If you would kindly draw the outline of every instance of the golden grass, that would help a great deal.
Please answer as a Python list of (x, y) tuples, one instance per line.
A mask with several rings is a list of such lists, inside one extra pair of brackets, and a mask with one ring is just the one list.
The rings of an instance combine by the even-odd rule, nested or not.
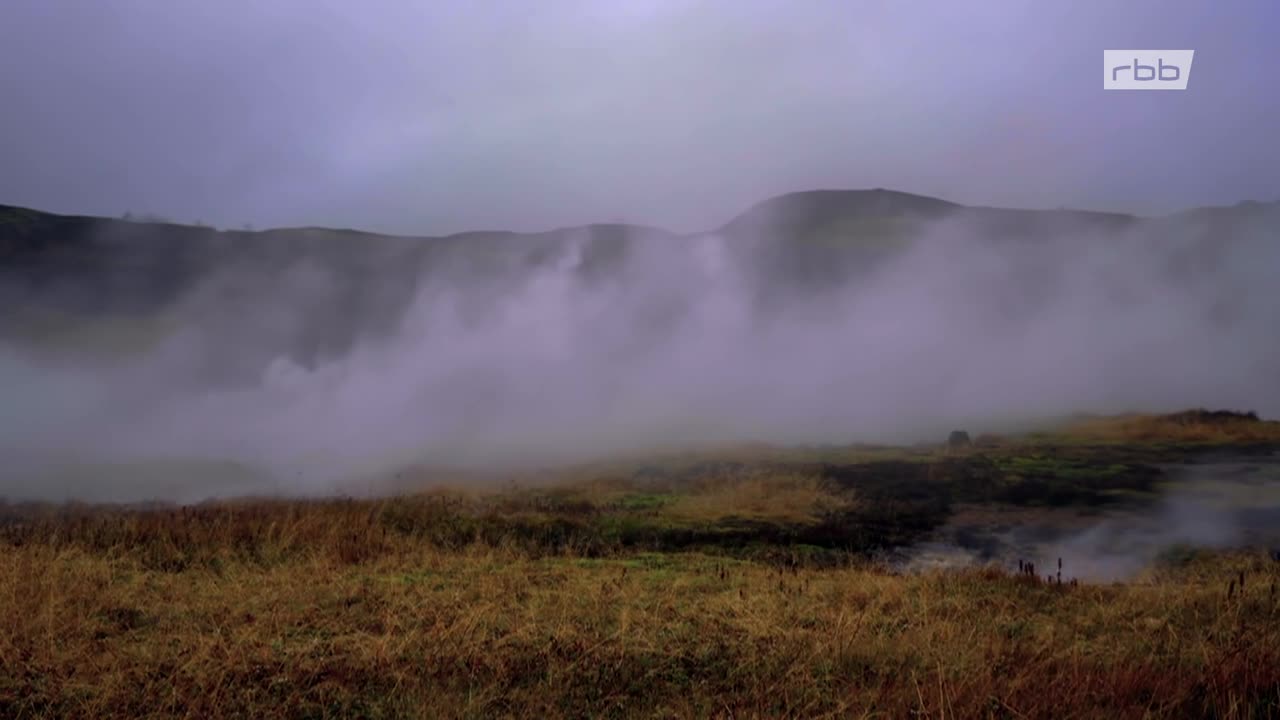
[[(187, 510), (129, 513), (94, 510), (12, 522), (0, 538), (0, 716), (7, 717), (729, 717), (1280, 717), (1280, 565), (1259, 553), (1203, 558), (1125, 586), (1047, 586), (993, 570), (900, 577), (870, 567), (784, 568), (692, 553), (625, 553), (588, 559), (568, 547), (556, 555), (530, 553), (501, 537), (458, 543), (430, 529), (434, 510), (466, 499), (451, 496), (382, 502), (247, 502)], [(787, 493), (811, 498), (814, 488), (798, 478)], [(405, 504), (422, 503), (407, 525)]]
[(801, 475), (781, 475), (759, 473), (743, 478), (729, 477), (704, 481), (695, 485), (689, 493), (679, 495), (665, 510), (665, 515), (675, 520), (712, 523), (732, 519), (743, 519), (792, 524), (812, 523), (829, 513), (853, 508), (853, 500), (846, 494), (835, 494), (817, 478)]
[(1074, 423), (1060, 431), (1068, 438), (1118, 442), (1149, 442), (1153, 441), (1221, 444), (1244, 443), (1280, 443), (1280, 422), (1260, 420), (1253, 414), (1194, 410), (1165, 415), (1131, 414), (1094, 418)]
[[(854, 447), (819, 451), (757, 447), (729, 460), (694, 452), (657, 464), (590, 465), (555, 486), (539, 478), (480, 490), (445, 490), (384, 500), (246, 500), (183, 508), (127, 509), (0, 505), (0, 718), (219, 717), (806, 717), (955, 718), (1280, 717), (1280, 564), (1261, 553), (1195, 556), (1127, 584), (1099, 586), (1050, 585), (995, 569), (899, 576), (833, 551), (819, 556), (787, 544), (787, 532), (723, 535), (730, 542), (776, 543), (767, 553), (728, 555), (643, 552), (653, 537), (712, 544), (739, 519), (782, 529), (831, 516), (869, 523), (901, 506), (850, 487), (829, 486), (813, 474), (816, 461), (940, 460), (935, 450)], [(1053, 439), (1221, 444), (1280, 441), (1280, 425), (1238, 415), (1191, 412), (1168, 416), (1136, 415), (1076, 422)], [(978, 447), (1020, 452), (1022, 439), (990, 437)]]

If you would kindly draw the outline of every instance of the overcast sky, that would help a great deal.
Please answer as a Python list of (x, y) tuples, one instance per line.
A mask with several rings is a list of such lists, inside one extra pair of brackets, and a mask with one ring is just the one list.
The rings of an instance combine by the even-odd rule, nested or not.
[[(786, 191), (824, 187), (889, 187), (968, 203), (1031, 207), (1071, 206), (1153, 213), (1197, 205), (1280, 199), (1280, 4), (1269, 0), (1221, 2), (909, 2), (857, 0), (594, 1), (342, 0), (3, 0), (0, 4), (0, 203), (87, 214), (149, 213), (225, 226), (333, 225), (423, 235), (474, 229), (534, 229), (620, 219), (691, 231), (718, 225), (759, 199)], [(1187, 92), (1114, 92), (1100, 88), (1103, 48), (1196, 49)]]

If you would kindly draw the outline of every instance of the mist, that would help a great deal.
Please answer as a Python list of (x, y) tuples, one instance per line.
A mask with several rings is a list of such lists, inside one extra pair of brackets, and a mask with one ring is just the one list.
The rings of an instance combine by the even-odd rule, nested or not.
[[(919, 223), (888, 252), (865, 256), (831, 277), (798, 275), (774, 264), (793, 239), (773, 234), (774, 218), (758, 219), (752, 233), (654, 237), (631, 229), (605, 264), (586, 229), (557, 240), (488, 248), (460, 243), (413, 278), (402, 313), (353, 320), (378, 327), (342, 351), (302, 359), (291, 347), (307, 328), (340, 322), (316, 313), (314, 298), (332, 293), (343, 272), (299, 253), (263, 289), (244, 279), (254, 269), (226, 261), (151, 320), (159, 338), (141, 350), (111, 358), (82, 349), (49, 359), (14, 338), (0, 338), (0, 378), (8, 397), (0, 407), (1, 496), (16, 498), (186, 501), (231, 494), (324, 494), (355, 485), (369, 488), (414, 465), (506, 471), (584, 461), (618, 453), (757, 441), (776, 443), (936, 442), (955, 426), (977, 432), (1018, 430), (1030, 422), (1077, 412), (1165, 411), (1203, 405), (1280, 412), (1280, 389), (1273, 376), (1280, 350), (1273, 325), (1280, 303), (1269, 269), (1280, 266), (1280, 249), (1264, 225), (1245, 223), (1209, 243), (1194, 217), (1178, 216), (1118, 230), (1065, 221), (1046, 236), (996, 239), (979, 223), (953, 216)], [(228, 319), (222, 298), (236, 286), (257, 292)], [(211, 380), (210, 366), (239, 366), (236, 382)], [(376, 259), (370, 277), (395, 273), (401, 258)], [(84, 331), (110, 335), (112, 325), (90, 321)]]
[(1101, 511), (1064, 508), (1031, 512), (1015, 508), (963, 515), (948, 521), (927, 541), (898, 551), (892, 559), (899, 568), (908, 571), (979, 566), (994, 563), (1011, 571), (1022, 562), (1033, 563), (1038, 576), (1057, 579), (1061, 562), (1061, 581), (1123, 582), (1192, 559), (1197, 551), (1242, 548), (1280, 548), (1280, 459), (1273, 455), (1242, 458), (1218, 458), (1194, 465), (1165, 468), (1167, 475), (1158, 495), (1147, 503)]

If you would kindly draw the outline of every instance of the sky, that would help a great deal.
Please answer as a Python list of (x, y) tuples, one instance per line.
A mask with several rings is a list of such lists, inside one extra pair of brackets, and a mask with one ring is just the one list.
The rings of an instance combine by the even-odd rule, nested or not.
[[(0, 203), (91, 215), (149, 214), (224, 227), (337, 226), (406, 234), (439, 234), (478, 229), (538, 230), (590, 222), (626, 221), (688, 231), (713, 228), (767, 196), (804, 189), (885, 187), (975, 204), (1020, 207), (1073, 207), (1155, 214), (1201, 205), (1280, 199), (1280, 42), (1280, 3), (1263, 0), (1223, 2), (901, 2), (873, 0), (592, 1), (226, 0), (208, 3), (167, 0), (3, 0), (0, 20)], [(1194, 48), (1194, 64), (1186, 92), (1114, 92), (1100, 87), (1101, 54), (1107, 48)]]

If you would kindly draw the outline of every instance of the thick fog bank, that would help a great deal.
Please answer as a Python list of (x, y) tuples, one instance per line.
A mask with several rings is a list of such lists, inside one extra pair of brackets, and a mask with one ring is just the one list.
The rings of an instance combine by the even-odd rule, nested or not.
[[(25, 338), (0, 337), (0, 456), (0, 496), (113, 499), (158, 495), (179, 499), (251, 491), (317, 493), (414, 463), (483, 467), (573, 461), (626, 450), (748, 440), (791, 443), (940, 439), (949, 428), (1008, 429), (1020, 420), (1079, 411), (1173, 410), (1191, 406), (1230, 407), (1280, 415), (1280, 338), (1273, 319), (1280, 316), (1280, 243), (1272, 226), (1244, 223), (1224, 237), (1207, 239), (1193, 217), (1111, 229), (1064, 225), (1050, 236), (992, 239), (980, 225), (954, 218), (921, 221), (883, 236), (790, 239), (762, 233), (620, 239), (604, 247), (586, 233), (553, 241), (456, 244), (452, 251), (407, 274), (402, 256), (359, 265), (376, 301), (323, 302), (344, 279), (343, 266), (298, 258), (266, 277), (252, 267), (226, 264), (139, 325), (142, 349), (105, 356), (92, 345), (113, 338), (113, 324), (63, 353), (33, 352)], [(375, 327), (345, 348), (302, 356), (295, 350), (328, 323)], [(234, 367), (236, 382), (220, 382), (210, 369)]]

